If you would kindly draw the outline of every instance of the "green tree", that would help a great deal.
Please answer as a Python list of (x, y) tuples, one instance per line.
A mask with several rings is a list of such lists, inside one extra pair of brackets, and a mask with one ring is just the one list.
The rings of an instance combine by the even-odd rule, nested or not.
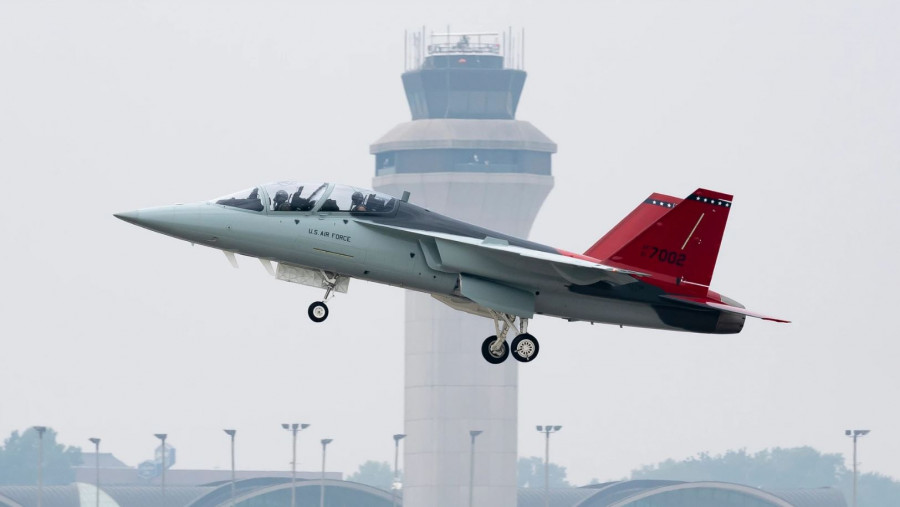
[[(39, 444), (39, 436), (36, 430), (30, 428), (20, 434), (16, 430), (4, 441), (4, 445), (0, 449), (0, 485), (36, 485), (38, 476)], [(74, 473), (73, 466), (81, 464), (81, 449), (76, 447), (67, 447), (56, 442), (57, 433), (49, 427), (43, 435), (43, 483), (49, 485), (65, 485), (74, 481)]]
[(645, 466), (638, 470), (632, 471), (631, 479), (661, 479), (691, 481), (702, 481), (707, 480), (739, 483), (766, 489), (836, 487), (846, 471), (841, 454), (822, 454), (810, 447), (765, 450), (750, 455), (746, 450), (730, 451), (720, 455), (712, 456), (706, 453), (681, 461), (668, 460), (655, 465)]
[(389, 462), (380, 462), (369, 460), (359, 466), (358, 470), (347, 478), (348, 481), (356, 482), (379, 488), (386, 491), (390, 491), (393, 481), (393, 472)]
[[(519, 457), (517, 467), (517, 482), (519, 487), (544, 488), (544, 463), (542, 458), (538, 457)], [(549, 465), (549, 487), (554, 488), (570, 487), (571, 486), (566, 479), (567, 474), (566, 467), (560, 466), (551, 462)]]
[[(894, 480), (889, 477), (875, 473), (865, 473), (858, 476), (857, 492), (858, 506), (863, 507), (895, 507), (900, 505), (900, 482)], [(851, 469), (842, 477), (841, 486), (849, 505), (852, 501), (853, 474)]]
[[(770, 490), (807, 488), (834, 487), (842, 491), (849, 504), (852, 497), (853, 471), (845, 466), (843, 456), (839, 454), (823, 454), (809, 447), (779, 448), (749, 454), (745, 450), (731, 451), (714, 456), (704, 453), (681, 461), (669, 460), (632, 471), (631, 479), (661, 479), (691, 481), (717, 481), (738, 483)], [(859, 475), (858, 484), (858, 506), (863, 507), (892, 507), (900, 505), (900, 483), (888, 477), (872, 473)]]

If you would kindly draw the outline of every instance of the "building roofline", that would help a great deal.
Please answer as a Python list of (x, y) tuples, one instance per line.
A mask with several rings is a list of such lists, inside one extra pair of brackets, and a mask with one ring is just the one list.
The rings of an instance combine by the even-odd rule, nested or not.
[[(707, 488), (732, 491), (743, 493), (762, 500), (768, 501), (779, 507), (793, 507), (792, 505), (780, 497), (766, 491), (743, 485), (731, 483), (711, 481), (704, 481), (702, 482), (688, 482), (649, 489), (616, 502), (609, 505), (609, 507), (625, 507), (637, 501), (650, 497), (668, 492), (689, 489), (696, 489)], [(575, 506), (578, 507), (584, 505), (585, 500)]]

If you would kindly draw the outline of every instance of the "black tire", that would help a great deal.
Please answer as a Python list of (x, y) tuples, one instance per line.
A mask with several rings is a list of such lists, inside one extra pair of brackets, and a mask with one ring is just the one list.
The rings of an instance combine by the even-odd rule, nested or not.
[(308, 309), (308, 316), (312, 321), (317, 323), (322, 322), (328, 318), (329, 312), (327, 305), (323, 302), (313, 302)]
[(517, 336), (512, 342), (510, 346), (512, 356), (517, 360), (521, 362), (529, 362), (534, 360), (537, 356), (539, 352), (539, 344), (537, 339), (530, 334), (525, 333)]
[(509, 345), (504, 341), (499, 355), (495, 355), (491, 350), (491, 344), (498, 338), (494, 335), (489, 337), (483, 342), (481, 350), (485, 360), (492, 364), (500, 364), (504, 362), (509, 355)]

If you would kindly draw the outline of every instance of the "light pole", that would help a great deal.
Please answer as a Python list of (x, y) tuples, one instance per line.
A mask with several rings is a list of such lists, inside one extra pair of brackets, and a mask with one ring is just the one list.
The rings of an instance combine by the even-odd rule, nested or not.
[(549, 448), (550, 434), (557, 432), (563, 427), (558, 425), (554, 426), (549, 425), (543, 426), (538, 425), (536, 428), (538, 432), (544, 433), (546, 438), (545, 445), (545, 453), (544, 468), (545, 482), (544, 486), (545, 492), (545, 506), (549, 507)]
[(852, 438), (853, 442), (853, 507), (857, 507), (857, 438), (867, 435), (871, 430), (849, 430), (845, 430), (845, 435)]
[(34, 426), (33, 429), (39, 434), (39, 449), (38, 472), (38, 496), (37, 507), (42, 507), (42, 497), (43, 475), (42, 468), (43, 470), (43, 436), (47, 428), (43, 426)]
[(393, 437), (395, 444), (394, 476), (394, 481), (392, 485), (392, 505), (396, 507), (398, 498), (397, 494), (400, 484), (398, 470), (399, 446), (399, 442), (406, 437), (406, 434), (395, 434)]
[(236, 429), (225, 429), (224, 432), (230, 437), (231, 449), (231, 501), (232, 507), (234, 507), (235, 503), (235, 439)]
[(482, 433), (482, 430), (470, 430), (469, 433), (471, 438), (470, 453), (470, 466), (469, 489), (469, 507), (473, 507), (474, 489), (473, 487), (474, 483), (474, 474), (475, 456), (474, 454), (476, 437)]
[(290, 423), (292, 424), (282, 423), (282, 428), (292, 433), (292, 463), (291, 461), (292, 469), (291, 494), (291, 507), (296, 507), (295, 491), (296, 471), (296, 445), (298, 432), (310, 426), (309, 424), (299, 423)]
[(322, 449), (322, 466), (320, 488), (320, 507), (324, 507), (325, 489), (324, 483), (325, 479), (326, 452), (326, 446), (334, 440), (332, 439), (321, 439)]
[(166, 447), (165, 442), (168, 434), (159, 433), (154, 435), (155, 437), (161, 440), (161, 482), (162, 504), (163, 507), (166, 507), (165, 479), (166, 461)]
[(96, 507), (99, 507), (100, 503), (100, 478), (99, 455), (99, 445), (102, 439), (98, 438), (89, 438), (89, 441), (95, 445), (95, 457), (96, 479)]

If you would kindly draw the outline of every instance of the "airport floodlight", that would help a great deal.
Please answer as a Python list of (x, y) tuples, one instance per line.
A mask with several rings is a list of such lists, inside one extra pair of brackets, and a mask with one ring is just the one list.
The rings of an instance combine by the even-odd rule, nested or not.
[(394, 478), (391, 489), (392, 495), (392, 506), (397, 507), (398, 501), (397, 492), (402, 486), (399, 479), (398, 461), (399, 461), (399, 442), (406, 437), (406, 434), (394, 434), (393, 438), (395, 445), (394, 474)]
[(43, 475), (43, 436), (48, 427), (43, 426), (34, 426), (33, 429), (39, 434), (39, 449), (38, 472), (38, 497), (37, 506), (42, 507), (42, 497)]
[(325, 488), (324, 484), (325, 480), (326, 460), (326, 446), (334, 440), (327, 437), (327, 439), (321, 439), (322, 449), (322, 467), (321, 471), (320, 492), (320, 507), (325, 507)]
[(165, 441), (166, 443), (167, 434), (163, 433), (158, 433), (153, 435), (161, 441), (161, 461), (160, 465), (161, 475), (161, 490), (163, 502), (162, 502), (164, 506), (166, 504), (165, 497), (166, 497), (165, 490), (165, 482), (166, 460), (166, 448)]
[(557, 432), (563, 427), (560, 425), (545, 425), (543, 426), (537, 425), (537, 431), (545, 435), (545, 453), (544, 468), (545, 482), (544, 486), (545, 494), (545, 506), (549, 507), (549, 450), (550, 434)]
[(88, 439), (95, 447), (95, 463), (96, 481), (95, 485), (96, 489), (96, 507), (100, 507), (100, 483), (99, 450), (100, 438), (93, 437)]
[(307, 428), (311, 425), (310, 424), (304, 423), (282, 423), (282, 428), (292, 433), (292, 450), (291, 473), (291, 507), (296, 507), (296, 494), (295, 490), (296, 480), (296, 450), (297, 436), (298, 432)]
[(225, 429), (223, 430), (230, 438), (231, 464), (231, 483), (230, 487), (231, 503), (232, 507), (235, 505), (235, 485), (236, 481), (235, 462), (235, 441), (236, 429)]
[(864, 436), (871, 432), (868, 430), (853, 430), (847, 429), (845, 431), (845, 435), (852, 438), (853, 442), (853, 507), (857, 507), (857, 468), (858, 464), (857, 459), (857, 441), (858, 437)]
[(470, 464), (469, 487), (469, 501), (468, 506), (473, 507), (474, 495), (474, 478), (475, 456), (475, 442), (477, 436), (484, 432), (481, 430), (470, 430), (469, 433), (471, 438), (470, 451)]

